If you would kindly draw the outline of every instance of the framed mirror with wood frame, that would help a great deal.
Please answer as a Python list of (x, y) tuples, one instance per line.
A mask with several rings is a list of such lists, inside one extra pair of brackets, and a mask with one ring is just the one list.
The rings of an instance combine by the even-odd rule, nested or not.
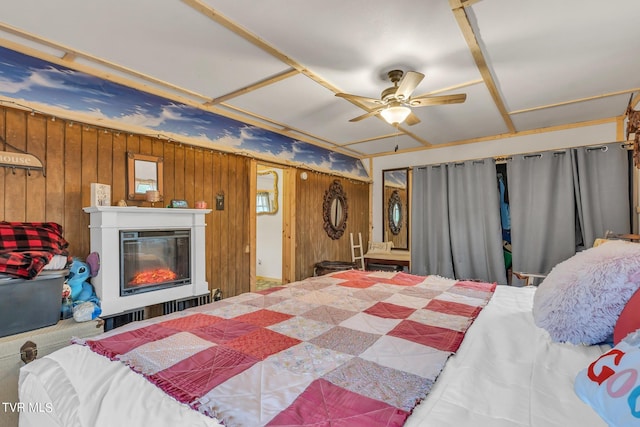
[(147, 200), (147, 191), (158, 191), (161, 201), (163, 198), (163, 158), (158, 156), (127, 152), (127, 186), (128, 184), (127, 196), (128, 200)]
[(409, 177), (409, 168), (400, 168), (398, 169), (382, 170), (383, 194), (383, 240), (393, 242), (393, 249), (409, 250)]
[(348, 207), (346, 194), (339, 180), (334, 180), (330, 186), (325, 192), (323, 204), (323, 214), (324, 228), (330, 238), (334, 240), (339, 239), (343, 234), (346, 228), (348, 215)]

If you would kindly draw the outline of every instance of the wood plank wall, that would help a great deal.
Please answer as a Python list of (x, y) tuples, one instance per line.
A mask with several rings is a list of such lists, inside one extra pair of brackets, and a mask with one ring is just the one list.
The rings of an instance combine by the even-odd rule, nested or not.
[[(350, 233), (353, 233), (356, 243), (358, 233), (362, 233), (363, 244), (365, 253), (370, 233), (369, 222), (369, 194), (371, 185), (367, 183), (308, 171), (306, 180), (302, 180), (298, 174), (296, 185), (296, 204), (297, 208), (296, 223), (296, 281), (313, 275), (315, 263), (323, 261), (344, 261), (351, 262), (351, 256)], [(342, 237), (336, 240), (329, 238), (323, 227), (323, 202), (325, 193), (335, 179), (339, 180), (343, 187), (347, 199), (348, 213), (346, 229)]]
[[(248, 157), (193, 147), (152, 137), (100, 129), (80, 123), (66, 121), (7, 107), (0, 107), (0, 135), (10, 144), (40, 158), (46, 168), (46, 177), (40, 172), (32, 171), (30, 176), (23, 170), (0, 169), (0, 218), (9, 221), (52, 221), (63, 225), (65, 238), (70, 242), (70, 255), (84, 258), (90, 251), (89, 230), (89, 216), (81, 209), (90, 205), (90, 183), (97, 182), (111, 185), (112, 204), (126, 198), (126, 151), (164, 157), (164, 204), (173, 199), (185, 199), (192, 207), (196, 200), (205, 200), (213, 210), (206, 217), (206, 275), (210, 289), (221, 289), (225, 298), (249, 291), (250, 279), (250, 229), (249, 225), (250, 161)], [(313, 275), (313, 263), (324, 260), (350, 260), (349, 231), (362, 232), (363, 240), (369, 237), (369, 198), (370, 184), (341, 178), (349, 202), (349, 216), (345, 235), (337, 241), (331, 240), (323, 230), (322, 207), (324, 192), (336, 176), (309, 171), (309, 180), (303, 181), (297, 178), (295, 218), (296, 254), (295, 276), (297, 280)], [(215, 197), (219, 192), (225, 195), (225, 208), (222, 212), (215, 210)], [(127, 205), (150, 206), (146, 201), (127, 201)], [(0, 142), (0, 150), (13, 151)]]

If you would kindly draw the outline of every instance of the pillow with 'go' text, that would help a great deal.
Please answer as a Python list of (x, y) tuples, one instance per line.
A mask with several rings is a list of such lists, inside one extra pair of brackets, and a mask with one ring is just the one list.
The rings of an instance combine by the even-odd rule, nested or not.
[(574, 389), (577, 395), (586, 403), (591, 406), (610, 427), (627, 427), (640, 426), (640, 329), (627, 336), (609, 351), (605, 353), (578, 374), (574, 383)]

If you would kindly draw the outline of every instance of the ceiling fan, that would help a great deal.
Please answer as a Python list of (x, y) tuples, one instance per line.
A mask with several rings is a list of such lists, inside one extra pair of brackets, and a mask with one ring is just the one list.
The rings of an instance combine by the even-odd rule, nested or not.
[(423, 95), (411, 97), (412, 93), (425, 76), (421, 73), (414, 71), (409, 71), (405, 73), (401, 70), (391, 70), (387, 74), (393, 86), (387, 88), (382, 91), (380, 99), (371, 98), (343, 93), (337, 93), (336, 96), (361, 103), (371, 110), (365, 114), (351, 119), (350, 122), (355, 122), (379, 114), (390, 124), (399, 124), (405, 121), (410, 126), (419, 123), (420, 119), (412, 112), (410, 107), (417, 107), (446, 104), (461, 103), (466, 100), (466, 94), (443, 95), (441, 96)]

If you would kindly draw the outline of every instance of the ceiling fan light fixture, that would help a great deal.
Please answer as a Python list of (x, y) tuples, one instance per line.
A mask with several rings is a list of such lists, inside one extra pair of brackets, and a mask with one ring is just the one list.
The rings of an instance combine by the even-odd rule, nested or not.
[(380, 113), (386, 122), (390, 124), (399, 124), (403, 122), (407, 118), (411, 112), (411, 109), (405, 106), (401, 105), (397, 105), (395, 106), (391, 106), (387, 108), (382, 110)]

